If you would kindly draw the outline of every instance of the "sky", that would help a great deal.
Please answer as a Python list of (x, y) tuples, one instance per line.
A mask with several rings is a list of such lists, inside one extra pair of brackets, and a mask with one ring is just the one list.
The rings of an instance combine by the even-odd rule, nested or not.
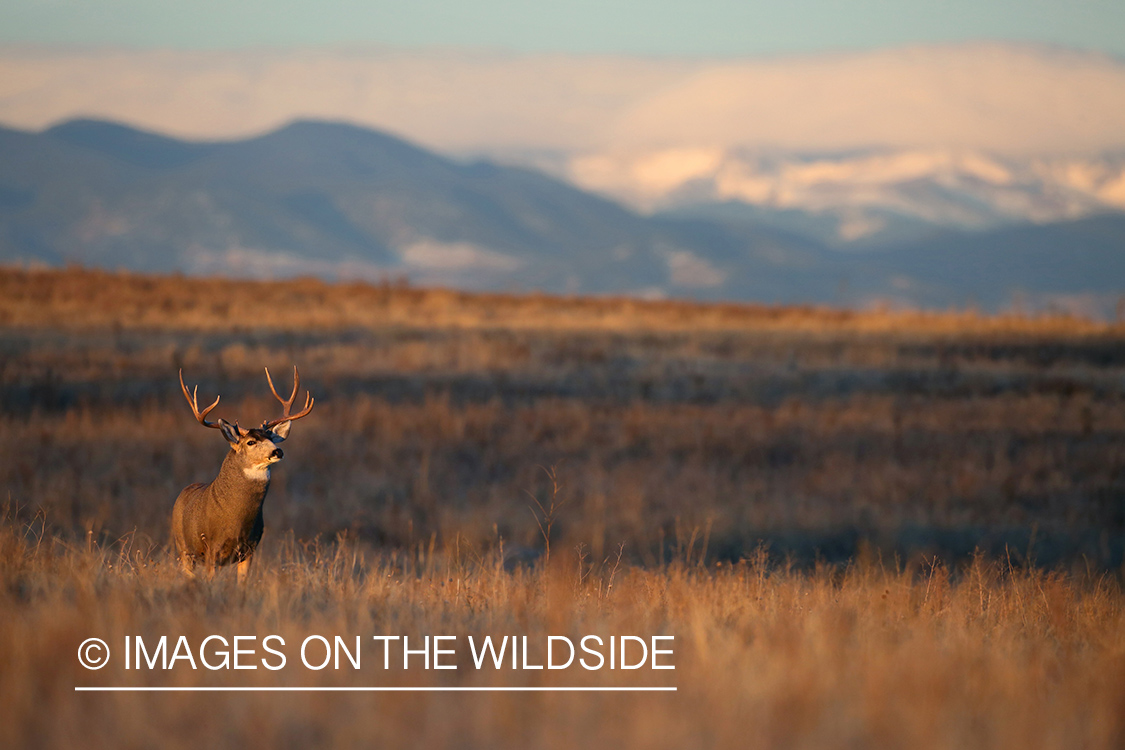
[(986, 40), (1036, 42), (1125, 56), (1125, 2), (1118, 0), (852, 0), (569, 0), (565, 3), (542, 0), (316, 0), (5, 0), (0, 5), (0, 45), (167, 48), (194, 50), (372, 45), (401, 48), (446, 47), (548, 53), (710, 57), (753, 56), (873, 49), (917, 44)]

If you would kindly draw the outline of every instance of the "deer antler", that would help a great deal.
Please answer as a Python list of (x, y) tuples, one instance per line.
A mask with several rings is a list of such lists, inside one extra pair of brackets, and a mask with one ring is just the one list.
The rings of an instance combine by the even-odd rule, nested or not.
[(296, 415), (291, 415), (290, 411), (297, 396), (300, 383), (299, 374), (296, 366), (294, 366), (294, 383), (292, 393), (288, 399), (283, 399), (276, 391), (267, 366), (265, 370), (270, 387), (273, 394), (283, 406), (283, 416), (279, 419), (263, 422), (262, 429), (270, 429), (286, 421), (294, 421), (307, 415), (311, 412), (315, 402), (310, 392), (306, 391), (306, 401), (304, 409)]
[(179, 372), (179, 379), (184, 395), (192, 409), (194, 416), (201, 425), (211, 428), (220, 428), (219, 424), (207, 421), (206, 416), (210, 412), (218, 405), (220, 398), (218, 395), (212, 404), (201, 411), (198, 409), (197, 396), (198, 386), (196, 385), (194, 389), (190, 394), (183, 381), (181, 368)]

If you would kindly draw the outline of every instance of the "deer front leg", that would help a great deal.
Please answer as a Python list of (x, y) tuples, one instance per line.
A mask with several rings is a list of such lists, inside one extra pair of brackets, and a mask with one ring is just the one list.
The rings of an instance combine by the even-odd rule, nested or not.
[[(219, 564), (217, 557), (217, 551), (212, 545), (207, 545), (206, 549), (203, 555), (203, 562), (205, 579), (209, 582), (213, 580), (218, 570)], [(201, 534), (201, 538), (206, 543), (206, 537)]]
[(184, 573), (190, 578), (195, 578), (195, 560), (190, 554), (182, 550), (179, 555), (180, 564)]
[(239, 584), (243, 584), (248, 576), (250, 572), (253, 556), (249, 555), (237, 563), (237, 580)]

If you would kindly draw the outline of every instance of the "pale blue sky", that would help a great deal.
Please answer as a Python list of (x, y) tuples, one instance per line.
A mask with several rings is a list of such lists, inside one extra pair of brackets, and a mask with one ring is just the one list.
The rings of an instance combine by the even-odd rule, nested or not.
[(1125, 55), (1125, 0), (766, 0), (570, 0), (566, 2), (515, 0), (318, 0), (4, 0), (0, 5), (0, 44), (165, 47), (193, 49), (343, 45), (386, 45), (398, 47), (450, 46), (536, 52), (603, 53), (709, 56), (754, 55), (860, 49), (923, 43), (989, 39), (1040, 42)]

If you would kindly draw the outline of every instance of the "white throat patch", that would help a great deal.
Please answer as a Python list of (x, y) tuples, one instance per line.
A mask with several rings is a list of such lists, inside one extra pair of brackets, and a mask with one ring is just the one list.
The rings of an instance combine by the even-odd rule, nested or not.
[(249, 467), (243, 469), (244, 476), (248, 479), (254, 481), (270, 481), (270, 470), (268, 465), (265, 466)]

